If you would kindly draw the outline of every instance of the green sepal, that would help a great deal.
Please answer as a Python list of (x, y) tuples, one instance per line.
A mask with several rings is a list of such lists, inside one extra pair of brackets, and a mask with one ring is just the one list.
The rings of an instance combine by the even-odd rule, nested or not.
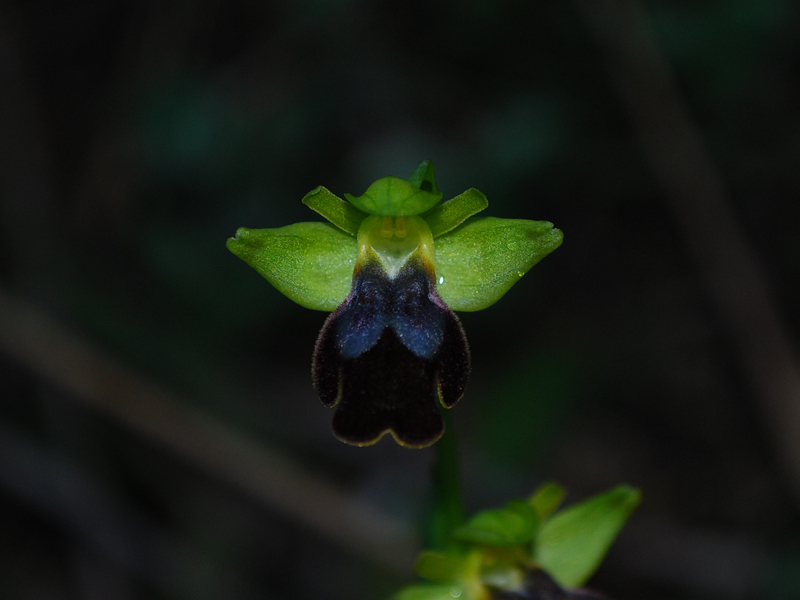
[(417, 584), (405, 588), (393, 596), (391, 600), (453, 600), (455, 596), (451, 593), (455, 588), (457, 595), (461, 595), (461, 590), (450, 585), (436, 584)]
[(323, 186), (319, 186), (306, 194), (302, 201), (307, 206), (350, 235), (357, 235), (360, 223), (369, 215), (335, 195)]
[(534, 507), (540, 519), (544, 520), (556, 511), (563, 501), (566, 495), (566, 489), (555, 483), (551, 482), (543, 485), (538, 488), (529, 499), (530, 504)]
[(440, 193), (435, 180), (435, 176), (433, 164), (430, 160), (423, 160), (408, 179), (408, 181), (421, 190), (431, 192), (434, 194), (440, 194)]
[(327, 223), (306, 222), (273, 229), (237, 229), (236, 236), (227, 241), (228, 249), (251, 266), (282, 293), (302, 306), (313, 310), (334, 311), (350, 292), (354, 267), (358, 252), (356, 239)]
[(423, 551), (418, 558), (414, 570), (417, 575), (426, 579), (440, 583), (451, 583), (455, 582), (465, 569), (465, 557), (452, 553), (443, 553), (431, 551)]
[(505, 508), (482, 511), (478, 513), (469, 520), (466, 525), (458, 528), (453, 532), (453, 537), (460, 541), (485, 546), (515, 546), (529, 543), (533, 538), (539, 522), (535, 509), (527, 502), (519, 500), (508, 502)]
[(582, 586), (594, 573), (631, 514), (640, 502), (641, 496), (639, 490), (626, 486), (619, 486), (605, 493), (598, 495), (558, 512), (543, 524), (535, 542), (535, 561), (559, 583), (564, 587), (570, 588)]
[(438, 205), (423, 215), (423, 217), (430, 227), (434, 238), (452, 230), (469, 218), (488, 207), (488, 199), (477, 189), (471, 188), (453, 199)]
[(389, 176), (378, 180), (372, 184), (362, 196), (356, 197), (350, 194), (345, 194), (346, 199), (363, 211), (372, 214), (382, 216), (411, 216), (426, 212), (441, 200), (442, 194), (424, 191), (408, 181), (397, 177)]
[(549, 222), (484, 217), (469, 219), (449, 233), (438, 238), (435, 245), (435, 261), (438, 293), (451, 309), (458, 311), (475, 311), (485, 309), (501, 298), (528, 270), (562, 243), (563, 234)]

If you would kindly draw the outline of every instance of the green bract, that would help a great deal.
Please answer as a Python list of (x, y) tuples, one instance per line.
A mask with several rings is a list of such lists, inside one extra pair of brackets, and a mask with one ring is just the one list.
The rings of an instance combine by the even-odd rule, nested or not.
[(536, 562), (551, 573), (559, 583), (567, 587), (582, 586), (594, 572), (641, 499), (641, 493), (636, 489), (626, 486), (619, 486), (604, 494), (597, 496), (558, 512), (544, 523), (538, 538), (535, 553)]
[(466, 524), (453, 532), (453, 537), (460, 541), (489, 546), (509, 546), (522, 545), (531, 542), (539, 524), (538, 514), (532, 505), (523, 501), (516, 500), (511, 502), (504, 508), (484, 511), (477, 514)]
[(423, 160), (408, 179), (410, 183), (424, 191), (428, 191), (441, 196), (435, 180), (434, 168), (432, 162), (428, 160)]
[(533, 494), (529, 500), (530, 504), (535, 509), (540, 520), (548, 518), (552, 513), (556, 511), (563, 501), (566, 495), (566, 490), (558, 484), (552, 482), (543, 485)]
[(582, 586), (595, 571), (640, 500), (640, 491), (626, 486), (620, 486), (579, 503), (557, 511), (565, 495), (565, 490), (556, 484), (550, 483), (542, 486), (526, 501), (516, 500), (499, 509), (486, 510), (476, 514), (463, 526), (453, 531), (452, 536), (455, 541), (446, 551), (425, 551), (420, 554), (414, 571), (421, 577), (435, 583), (413, 586), (396, 595), (393, 600), (405, 600), (409, 598), (439, 598), (436, 594), (452, 586), (455, 596), (468, 600), (489, 600), (497, 590), (507, 593), (501, 597), (538, 598), (567, 597), (564, 593), (553, 595), (551, 586), (569, 589)]

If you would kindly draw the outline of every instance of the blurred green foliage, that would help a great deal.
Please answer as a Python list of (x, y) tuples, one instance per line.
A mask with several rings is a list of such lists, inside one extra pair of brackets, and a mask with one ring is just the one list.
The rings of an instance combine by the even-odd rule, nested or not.
[(421, 577), (450, 587), (436, 587), (425, 584), (413, 586), (398, 593), (394, 598), (441, 598), (446, 592), (457, 598), (463, 593), (466, 600), (486, 600), (490, 589), (522, 591), (529, 571), (542, 569), (564, 588), (576, 588), (583, 585), (596, 570), (624, 525), (641, 500), (640, 491), (626, 486), (620, 486), (553, 513), (566, 492), (556, 484), (549, 483), (537, 490), (527, 501), (513, 500), (502, 508), (481, 511), (469, 519), (467, 523), (453, 531), (454, 544), (445, 552), (424, 551), (418, 559), (416, 571)]

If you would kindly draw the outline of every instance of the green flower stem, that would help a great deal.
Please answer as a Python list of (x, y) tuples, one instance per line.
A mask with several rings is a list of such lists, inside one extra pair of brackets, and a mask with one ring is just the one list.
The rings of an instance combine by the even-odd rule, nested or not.
[(466, 518), (461, 492), (457, 446), (450, 410), (443, 410), (442, 414), (445, 425), (445, 432), (435, 445), (436, 453), (433, 474), (433, 505), (428, 526), (426, 547), (437, 550), (444, 550), (452, 546), (451, 532), (465, 522)]

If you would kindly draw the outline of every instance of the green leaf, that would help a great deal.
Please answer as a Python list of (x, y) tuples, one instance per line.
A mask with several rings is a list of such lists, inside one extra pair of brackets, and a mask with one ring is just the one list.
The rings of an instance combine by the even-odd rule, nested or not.
[(357, 235), (360, 224), (368, 215), (349, 203), (336, 196), (323, 186), (319, 186), (307, 194), (302, 200), (304, 204), (350, 235)]
[(370, 214), (385, 216), (411, 216), (426, 212), (441, 200), (442, 194), (423, 191), (405, 179), (390, 176), (378, 180), (372, 184), (362, 196), (357, 197), (345, 193), (346, 198), (359, 209)]
[(437, 205), (423, 216), (430, 227), (434, 238), (450, 231), (462, 223), (467, 219), (488, 207), (488, 202), (485, 196), (476, 189), (472, 188), (444, 203)]
[(255, 269), (282, 293), (302, 306), (315, 310), (334, 311), (350, 292), (354, 267), (357, 256), (357, 243), (355, 238), (326, 223), (307, 222), (274, 229), (238, 229), (234, 238), (230, 238), (227, 243), (228, 249)]
[(405, 588), (393, 596), (393, 600), (452, 600), (461, 595), (461, 589), (451, 585), (433, 584), (417, 584)]
[(453, 583), (465, 569), (465, 557), (454, 554), (448, 554), (429, 551), (423, 551), (418, 558), (415, 568), (415, 573), (419, 576), (429, 580), (441, 583)]
[(564, 587), (577, 587), (583, 585), (597, 569), (608, 550), (631, 514), (640, 502), (641, 496), (639, 490), (626, 486), (618, 486), (610, 491), (560, 511), (544, 523), (537, 538), (535, 548), (535, 561)]
[(436, 184), (433, 163), (429, 160), (423, 160), (408, 179), (408, 181), (421, 190), (431, 192), (434, 194), (440, 194), (439, 190)]
[(551, 482), (543, 485), (538, 488), (531, 497), (529, 501), (536, 511), (540, 519), (544, 520), (557, 510), (566, 495), (566, 489), (555, 483)]
[(484, 217), (470, 219), (449, 233), (437, 238), (435, 245), (435, 259), (438, 293), (451, 309), (458, 311), (475, 311), (489, 307), (500, 298), (534, 265), (561, 244), (564, 235), (549, 222)]
[(469, 520), (467, 524), (453, 531), (453, 537), (461, 541), (484, 546), (512, 546), (526, 544), (532, 540), (538, 523), (538, 517), (534, 509), (529, 503), (517, 500), (510, 502), (505, 508), (482, 511), (478, 513)]

